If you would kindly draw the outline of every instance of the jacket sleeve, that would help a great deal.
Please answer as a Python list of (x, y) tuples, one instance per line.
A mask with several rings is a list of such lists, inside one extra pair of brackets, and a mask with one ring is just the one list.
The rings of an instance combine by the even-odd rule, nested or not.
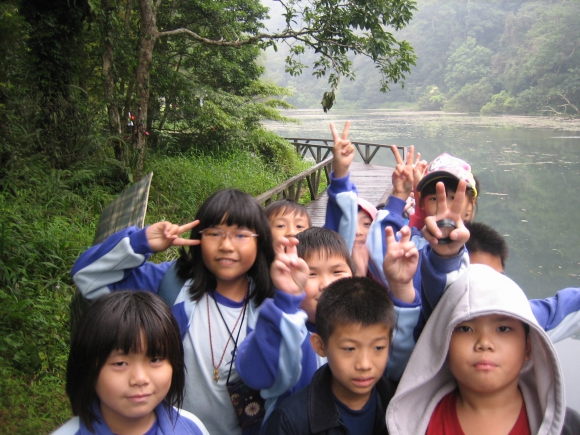
[(136, 227), (129, 227), (112, 235), (103, 243), (90, 248), (81, 255), (74, 264), (71, 274), (74, 282), (81, 293), (88, 299), (95, 299), (114, 290), (142, 290), (156, 292), (164, 275), (171, 263), (154, 264), (146, 261), (152, 253), (146, 238), (145, 229), (140, 229)]
[(560, 341), (577, 333), (580, 331), (580, 288), (566, 288), (556, 293), (555, 296), (541, 300), (539, 299), (530, 300), (530, 304), (533, 312), (540, 326), (545, 329), (553, 343)]
[(342, 178), (334, 178), (333, 171), (330, 176), (331, 181), (327, 190), (328, 198), (325, 222), (324, 227), (339, 233), (344, 238), (350, 253), (353, 247), (358, 223), (358, 192), (356, 187), (350, 179), (350, 173)]
[(295, 385), (300, 378), (302, 354), (301, 345), (308, 334), (305, 324), (306, 313), (298, 309), (305, 295), (295, 296), (276, 290), (274, 298), (265, 300), (261, 306), (257, 322), (254, 330), (250, 331), (239, 347), (236, 359), (236, 368), (240, 376), (248, 386), (261, 391), (261, 395), (266, 399), (279, 396)]

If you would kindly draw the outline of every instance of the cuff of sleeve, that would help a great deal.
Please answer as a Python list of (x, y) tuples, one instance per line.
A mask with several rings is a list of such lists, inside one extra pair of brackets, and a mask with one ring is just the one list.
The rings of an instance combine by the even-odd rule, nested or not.
[(146, 231), (146, 227), (139, 230), (129, 235), (131, 245), (135, 253), (147, 255), (152, 253), (152, 251), (147, 240)]
[(284, 312), (288, 314), (292, 314), (296, 313), (299, 309), (301, 304), (305, 297), (304, 291), (301, 295), (292, 295), (276, 289), (274, 296), (274, 302), (277, 307)]
[(463, 257), (466, 251), (465, 245), (462, 247), (458, 254), (452, 257), (448, 258), (442, 257), (432, 250), (431, 246), (426, 246), (425, 253), (429, 258), (430, 262), (437, 271), (445, 273), (449, 273), (457, 270), (460, 266)]
[(393, 196), (389, 196), (385, 209), (392, 213), (396, 215), (402, 215), (407, 202), (399, 198)]
[(405, 308), (412, 308), (416, 307), (421, 306), (421, 300), (418, 292), (415, 289), (415, 297), (413, 302), (411, 303), (405, 302), (400, 300), (396, 298), (391, 294), (390, 295), (394, 305), (398, 307)]

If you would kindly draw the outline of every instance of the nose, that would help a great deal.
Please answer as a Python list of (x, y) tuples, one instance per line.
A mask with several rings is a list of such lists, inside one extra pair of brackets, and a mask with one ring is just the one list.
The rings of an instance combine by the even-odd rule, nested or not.
[(223, 238), (222, 236), (219, 247), (221, 251), (232, 251), (233, 249), (232, 235), (229, 233), (225, 233)]
[(288, 224), (287, 229), (285, 236), (286, 238), (291, 237), (295, 237), (297, 233), (296, 229), (293, 225), (289, 225)]
[(143, 386), (149, 384), (149, 376), (147, 368), (141, 363), (133, 364), (131, 371), (130, 383), (134, 386)]
[(320, 275), (318, 284), (319, 284), (318, 288), (321, 293), (331, 282), (330, 278), (326, 275)]
[(358, 354), (356, 362), (355, 369), (359, 371), (365, 371), (370, 370), (372, 366), (369, 352), (370, 351), (361, 349), (359, 353)]
[(485, 331), (482, 331), (478, 336), (475, 345), (476, 350), (479, 351), (490, 351), (494, 350), (494, 346), (493, 341), (490, 336), (490, 334)]

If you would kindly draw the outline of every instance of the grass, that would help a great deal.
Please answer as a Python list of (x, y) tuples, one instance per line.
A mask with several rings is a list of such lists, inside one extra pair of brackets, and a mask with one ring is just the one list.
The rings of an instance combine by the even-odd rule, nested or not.
[[(69, 337), (69, 305), (74, 289), (69, 274), (74, 261), (92, 242), (100, 212), (122, 189), (115, 176), (114, 166), (99, 165), (64, 171), (49, 170), (39, 164), (27, 169), (29, 176), (24, 177), (12, 174), (0, 183), (0, 434), (48, 434), (72, 416), (64, 389)], [(163, 219), (181, 223), (192, 220), (199, 205), (214, 191), (227, 187), (235, 187), (256, 195), (273, 187), (290, 176), (300, 172), (309, 166), (293, 154), (283, 170), (279, 165), (269, 166), (261, 155), (247, 151), (233, 151), (221, 155), (209, 156), (196, 153), (178, 157), (150, 156), (148, 169), (154, 172), (146, 222), (150, 223)], [(155, 259), (159, 261), (176, 254), (169, 252)]]

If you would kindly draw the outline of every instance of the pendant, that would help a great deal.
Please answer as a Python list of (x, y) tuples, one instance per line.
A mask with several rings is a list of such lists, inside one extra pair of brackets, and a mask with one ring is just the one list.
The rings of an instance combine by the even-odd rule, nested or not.
[(219, 378), (219, 372), (218, 368), (215, 368), (214, 371), (214, 381), (217, 382), (218, 382)]

